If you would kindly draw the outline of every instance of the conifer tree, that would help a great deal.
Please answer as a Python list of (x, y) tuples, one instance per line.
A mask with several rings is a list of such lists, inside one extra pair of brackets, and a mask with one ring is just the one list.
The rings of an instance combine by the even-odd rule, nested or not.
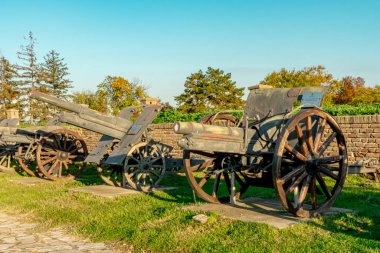
[(8, 61), (3, 55), (0, 59), (0, 98), (1, 104), (0, 109), (1, 109), (0, 113), (0, 117), (6, 117), (6, 111), (9, 109), (18, 107), (16, 100), (19, 94), (19, 89), (17, 80), (17, 70), (15, 66)]
[(64, 99), (68, 98), (68, 92), (70, 88), (72, 88), (71, 82), (68, 78), (69, 73), (67, 65), (64, 61), (64, 58), (60, 57), (59, 53), (54, 50), (52, 50), (44, 57), (44, 61), (41, 65), (42, 76), (41, 79), (47, 91), (51, 94), (57, 97)]
[(20, 95), (18, 100), (20, 104), (20, 112), (23, 117), (28, 115), (31, 123), (33, 123), (33, 119), (39, 116), (40, 112), (37, 101), (32, 99), (28, 96), (31, 91), (36, 90), (40, 88), (39, 81), (41, 74), (36, 55), (35, 50), (36, 41), (34, 37), (32, 32), (29, 32), (28, 37), (26, 37), (27, 43), (26, 45), (21, 46), (21, 50), (16, 53), (21, 62), (17, 67), (19, 71), (20, 83)]

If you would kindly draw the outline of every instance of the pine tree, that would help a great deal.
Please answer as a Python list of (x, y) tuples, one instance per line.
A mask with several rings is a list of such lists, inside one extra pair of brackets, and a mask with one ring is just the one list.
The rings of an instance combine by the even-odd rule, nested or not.
[(69, 73), (68, 68), (66, 63), (64, 63), (64, 58), (60, 58), (59, 52), (52, 50), (44, 57), (44, 61), (41, 65), (42, 77), (43, 82), (46, 87), (47, 91), (53, 95), (63, 99), (67, 99), (69, 89), (72, 88), (71, 82), (68, 78)]
[(0, 113), (1, 117), (6, 117), (6, 110), (13, 108), (17, 107), (16, 97), (17, 98), (19, 94), (18, 83), (16, 79), (18, 75), (17, 72), (16, 67), (12, 64), (4, 57), (0, 57), (0, 97), (1, 105), (0, 109), (1, 109)]
[(37, 101), (30, 98), (28, 95), (31, 91), (39, 89), (39, 80), (41, 75), (39, 66), (37, 62), (37, 59), (35, 51), (35, 47), (36, 41), (34, 37), (32, 32), (29, 32), (27, 39), (27, 45), (21, 47), (21, 51), (17, 52), (18, 58), (22, 61), (21, 65), (17, 65), (20, 75), (20, 81), (21, 91), (19, 99), (19, 102), (21, 106), (20, 114), (24, 117), (28, 114), (30, 118), (30, 122), (33, 123), (33, 119), (38, 117), (40, 113)]

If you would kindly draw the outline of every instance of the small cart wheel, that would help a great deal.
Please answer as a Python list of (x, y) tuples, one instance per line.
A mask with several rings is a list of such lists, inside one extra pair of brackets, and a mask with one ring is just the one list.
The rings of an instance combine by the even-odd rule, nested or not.
[(166, 169), (165, 159), (163, 154), (156, 144), (142, 142), (137, 144), (132, 147), (127, 156), (124, 163), (124, 177), (126, 182), (131, 188), (143, 191), (144, 192), (149, 192), (156, 188), (163, 177)]
[(185, 150), (183, 155), (186, 175), (191, 188), (195, 191), (198, 196), (207, 201), (213, 203), (227, 203), (230, 199), (232, 177), (235, 177), (235, 198), (239, 199), (242, 194), (248, 189), (249, 185), (245, 176), (239, 171), (238, 167), (239, 158), (232, 155), (191, 151)]
[(320, 215), (327, 211), (334, 203), (342, 189), (347, 173), (347, 152), (345, 140), (341, 130), (335, 120), (328, 114), (316, 108), (302, 111), (290, 120), (282, 130), (276, 143), (273, 162), (273, 180), (283, 207), (288, 211), (300, 217), (315, 217)]
[(7, 172), (14, 172), (14, 170), (12, 168), (12, 163), (14, 156), (15, 152), (15, 148), (14, 145), (8, 145), (4, 144), (6, 145), (0, 145), (0, 171)]
[(82, 138), (75, 132), (65, 129), (59, 129), (51, 132), (42, 138), (38, 144), (36, 156), (38, 166), (43, 175), (49, 179), (54, 180), (60, 178), (73, 178), (78, 176), (85, 167), (86, 165), (84, 161), (88, 153), (86, 144)]
[(238, 124), (239, 120), (240, 119), (238, 119), (232, 115), (224, 113), (216, 113), (208, 115), (207, 115), (199, 120), (198, 123), (200, 123), (210, 125), (227, 126), (234, 127)]
[(120, 166), (102, 164), (97, 167), (97, 173), (98, 171), (100, 177), (103, 181), (104, 182), (109, 185), (112, 186), (122, 187), (123, 185), (123, 180), (122, 176), (123, 172), (123, 168), (124, 167)]
[(24, 170), (29, 176), (43, 177), (43, 174), (40, 172), (36, 163), (36, 156), (37, 146), (38, 146), (37, 142), (33, 142), (29, 144), (20, 144), (17, 151), (17, 161), (22, 170)]

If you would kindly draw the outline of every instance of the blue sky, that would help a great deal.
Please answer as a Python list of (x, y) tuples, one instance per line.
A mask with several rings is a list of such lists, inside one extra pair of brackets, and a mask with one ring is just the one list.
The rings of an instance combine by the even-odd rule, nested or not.
[(131, 79), (140, 79), (144, 85), (148, 86), (150, 95), (175, 104), (173, 97), (180, 94), (183, 90), (184, 81), (189, 74), (211, 66), (232, 73), (232, 77), (240, 88), (256, 84), (270, 72), (281, 68), (296, 69), (319, 64), (325, 66), (330, 73), (339, 78), (348, 75), (364, 77), (368, 86), (380, 84), (380, 1), (361, 0), (309, 1), (270, 1), (177, 0), (93, 1), (72, 1), (68, 0), (54, 1), (36, 1), (0, 0), (0, 54), (17, 63), (16, 53), (25, 42), (23, 38), (29, 31), (33, 32), (38, 42), (37, 51), (39, 61), (51, 49), (58, 51), (68, 64), (75, 90), (94, 90), (106, 75), (118, 75)]

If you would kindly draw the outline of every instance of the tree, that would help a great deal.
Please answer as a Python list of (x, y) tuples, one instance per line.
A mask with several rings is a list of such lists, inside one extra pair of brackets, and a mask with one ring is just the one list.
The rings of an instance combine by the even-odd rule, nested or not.
[(379, 86), (375, 86), (374, 88), (369, 87), (365, 87), (365, 81), (362, 77), (358, 77), (346, 76), (341, 80), (339, 85), (333, 97), (334, 103), (341, 104), (352, 104), (367, 103), (380, 102), (379, 94), (380, 90)]
[(0, 57), (0, 98), (1, 104), (3, 108), (1, 108), (0, 116), (1, 114), (4, 118), (6, 115), (6, 110), (17, 107), (17, 103), (15, 103), (16, 99), (19, 94), (18, 83), (16, 79), (18, 75), (16, 67), (12, 64), (4, 57)]
[(33, 119), (39, 116), (40, 108), (37, 102), (29, 97), (28, 94), (33, 90), (39, 89), (39, 80), (41, 76), (39, 65), (38, 65), (35, 51), (35, 47), (36, 41), (31, 31), (29, 33), (27, 38), (24, 38), (28, 41), (26, 46), (21, 46), (21, 51), (17, 52), (18, 58), (22, 61), (21, 65), (16, 66), (20, 72), (20, 95), (19, 99), (21, 115), (25, 116), (27, 112), (30, 117), (30, 122), (33, 123)]
[(303, 70), (287, 70), (283, 67), (279, 72), (274, 71), (266, 76), (259, 84), (270, 85), (276, 88), (304, 87), (305, 86), (330, 86), (336, 81), (331, 74), (327, 73), (325, 67), (318, 65), (320, 66), (314, 66), (302, 69)]
[(114, 76), (107, 76), (102, 83), (98, 85), (97, 95), (98, 99), (106, 101), (107, 109), (107, 113), (110, 113), (114, 115), (117, 115), (121, 109), (130, 106), (139, 105), (139, 100), (147, 96), (146, 92), (146, 88), (141, 85), (137, 82), (131, 82), (126, 79), (122, 77)]
[(96, 93), (95, 92), (87, 91), (81, 91), (77, 92), (74, 92), (72, 96), (72, 101), (77, 104), (83, 104), (88, 105), (90, 109), (92, 109), (97, 110), (97, 111), (106, 113), (107, 111), (107, 107), (106, 102), (104, 97), (98, 97)]
[(57, 97), (64, 99), (68, 97), (68, 90), (72, 87), (71, 82), (68, 78), (69, 73), (68, 68), (66, 63), (64, 63), (64, 58), (60, 58), (60, 54), (53, 50), (51, 50), (44, 58), (44, 63), (41, 64), (42, 77), (41, 78), (45, 85), (48, 92)]
[(187, 113), (190, 112), (197, 112), (206, 111), (212, 109), (241, 109), (244, 103), (242, 97), (244, 88), (236, 88), (236, 82), (231, 80), (231, 73), (225, 73), (222, 70), (209, 67), (205, 73), (201, 69), (196, 73), (191, 74), (186, 80), (184, 85), (186, 90), (180, 95), (175, 97), (180, 110)]
[(171, 106), (169, 102), (164, 102), (166, 103), (160, 104), (162, 105), (161, 112), (171, 111), (175, 109), (174, 108), (172, 105)]

